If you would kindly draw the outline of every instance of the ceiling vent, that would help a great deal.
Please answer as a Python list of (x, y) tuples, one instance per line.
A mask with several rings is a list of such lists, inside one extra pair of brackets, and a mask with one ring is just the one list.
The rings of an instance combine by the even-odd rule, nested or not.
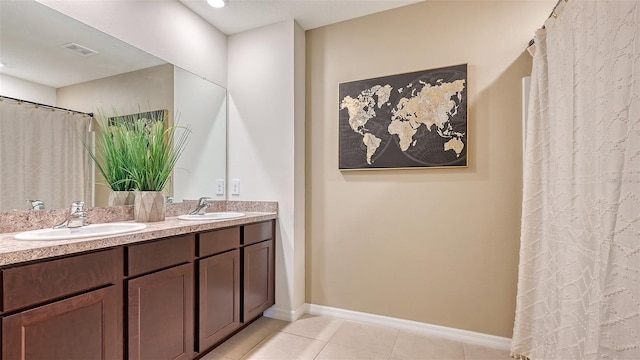
[(88, 48), (73, 42), (61, 46), (61, 49), (62, 48), (70, 52), (83, 56), (88, 56), (93, 55), (99, 53), (96, 51)]

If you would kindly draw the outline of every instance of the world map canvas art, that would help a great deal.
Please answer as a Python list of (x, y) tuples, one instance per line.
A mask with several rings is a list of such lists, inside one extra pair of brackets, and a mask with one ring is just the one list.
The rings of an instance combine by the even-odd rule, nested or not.
[(467, 167), (467, 64), (459, 65), (396, 75), (349, 82), (339, 84), (339, 170), (362, 169), (409, 168), (434, 167)]

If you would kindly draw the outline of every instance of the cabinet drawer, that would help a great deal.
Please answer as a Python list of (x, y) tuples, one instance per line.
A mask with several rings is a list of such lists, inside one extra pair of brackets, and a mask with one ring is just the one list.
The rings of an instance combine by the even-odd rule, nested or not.
[(5, 312), (20, 308), (25, 308), (32, 305), (63, 297), (110, 284), (115, 284), (122, 276), (123, 260), (121, 248), (81, 255), (11, 268), (3, 270), (2, 292), (3, 296), (3, 308)]
[(242, 244), (246, 245), (255, 243), (270, 239), (273, 237), (273, 223), (274, 222), (270, 221), (263, 222), (244, 226), (243, 231)]
[(227, 251), (239, 247), (240, 243), (240, 227), (236, 227), (232, 228), (201, 233), (198, 236), (198, 256), (206, 256)]
[(137, 245), (127, 246), (127, 276), (134, 276), (149, 272), (192, 261), (194, 253), (195, 239), (195, 234), (193, 234), (168, 238), (153, 242)]

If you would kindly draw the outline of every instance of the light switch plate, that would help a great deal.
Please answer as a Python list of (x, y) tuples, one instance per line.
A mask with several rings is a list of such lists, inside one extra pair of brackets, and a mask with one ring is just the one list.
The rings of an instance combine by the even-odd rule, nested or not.
[(223, 179), (216, 179), (216, 195), (224, 195), (225, 191), (225, 180)]
[(231, 195), (239, 195), (240, 193), (240, 180), (238, 179), (232, 179), (231, 182)]

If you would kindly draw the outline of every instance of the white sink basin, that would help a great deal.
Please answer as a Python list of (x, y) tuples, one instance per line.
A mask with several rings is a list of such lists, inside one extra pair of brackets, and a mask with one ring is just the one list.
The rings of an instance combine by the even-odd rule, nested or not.
[(43, 229), (23, 232), (15, 235), (13, 239), (22, 240), (65, 240), (89, 237), (105, 236), (125, 233), (138, 231), (146, 228), (146, 224), (140, 223), (106, 223), (102, 224), (93, 224), (77, 228)]
[(178, 216), (178, 219), (182, 220), (201, 221), (222, 220), (236, 218), (245, 216), (245, 213), (235, 212), (210, 212), (212, 213), (207, 213), (200, 215), (182, 215)]

